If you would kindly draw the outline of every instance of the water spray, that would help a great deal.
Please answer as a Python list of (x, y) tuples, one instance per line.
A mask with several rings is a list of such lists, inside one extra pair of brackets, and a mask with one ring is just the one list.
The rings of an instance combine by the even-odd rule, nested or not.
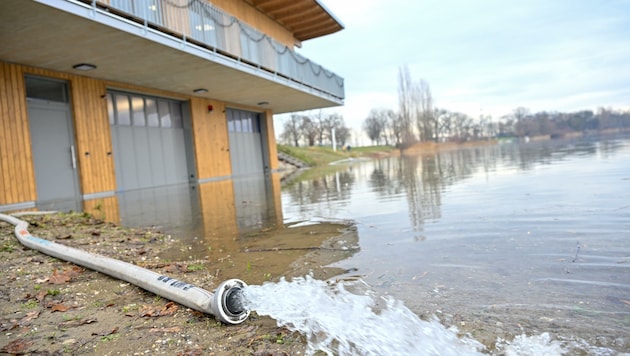
[(250, 311), (243, 307), (241, 300), (242, 291), (247, 285), (239, 279), (230, 279), (223, 282), (217, 287), (214, 293), (193, 285), (149, 270), (129, 263), (70, 247), (31, 235), (28, 231), (28, 223), (10, 215), (0, 214), (0, 220), (15, 225), (14, 233), (20, 244), (50, 256), (79, 265), (128, 282), (148, 291), (198, 311), (214, 315), (221, 322), (234, 325), (242, 323), (249, 317)]

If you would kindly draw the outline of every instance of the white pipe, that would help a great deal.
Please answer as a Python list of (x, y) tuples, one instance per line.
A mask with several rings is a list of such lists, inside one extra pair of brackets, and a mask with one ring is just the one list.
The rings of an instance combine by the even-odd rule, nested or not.
[(28, 223), (13, 216), (0, 214), (0, 220), (16, 225), (14, 232), (19, 242), (25, 246), (43, 253), (108, 275), (131, 283), (141, 288), (188, 307), (195, 310), (211, 314), (221, 321), (227, 324), (240, 324), (248, 318), (250, 312), (242, 308), (238, 299), (240, 291), (247, 286), (242, 280), (232, 279), (222, 282), (214, 293), (201, 288), (140, 267), (129, 263), (73, 248), (31, 235), (28, 231)]

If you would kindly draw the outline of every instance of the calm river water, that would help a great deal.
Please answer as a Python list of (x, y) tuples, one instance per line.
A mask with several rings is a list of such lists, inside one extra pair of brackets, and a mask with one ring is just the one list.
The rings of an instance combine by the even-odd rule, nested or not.
[(630, 353), (630, 137), (592, 137), (576, 139), (503, 144), (413, 156), (392, 157), (366, 161), (354, 161), (331, 173), (315, 174), (316, 178), (293, 182), (282, 188), (282, 211), (285, 222), (319, 219), (329, 220), (346, 219), (356, 221), (359, 252), (335, 265), (346, 270), (348, 276), (360, 276), (380, 294), (388, 294), (403, 301), (411, 310), (424, 317), (437, 316), (447, 326), (455, 326), (483, 341), (504, 336), (550, 332), (555, 338), (588, 343), (589, 354), (610, 354), (602, 347)]

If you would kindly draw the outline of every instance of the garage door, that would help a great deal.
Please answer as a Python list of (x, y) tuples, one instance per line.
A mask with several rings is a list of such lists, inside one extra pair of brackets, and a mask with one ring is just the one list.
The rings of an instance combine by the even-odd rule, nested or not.
[(233, 176), (239, 176), (264, 173), (268, 166), (268, 161), (266, 151), (264, 148), (266, 144), (263, 140), (263, 134), (264, 128), (259, 113), (227, 108), (226, 113), (228, 122), (229, 140), (232, 169)]
[(181, 102), (166, 99), (119, 92), (108, 92), (108, 107), (116, 172), (117, 186), (117, 191), (126, 191), (147, 188), (151, 188), (188, 182), (189, 168), (187, 161), (187, 151)]

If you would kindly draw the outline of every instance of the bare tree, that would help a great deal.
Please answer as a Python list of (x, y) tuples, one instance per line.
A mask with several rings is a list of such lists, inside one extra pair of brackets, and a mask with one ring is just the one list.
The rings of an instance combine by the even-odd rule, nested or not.
[(341, 126), (336, 128), (335, 129), (335, 135), (337, 143), (341, 146), (345, 146), (349, 141), (351, 137), (351, 133), (349, 128), (345, 126), (345, 124)]
[(505, 137), (514, 135), (515, 131), (515, 121), (512, 115), (503, 115), (500, 119), (500, 121), (498, 127), (499, 132), (498, 135), (502, 137)]
[(388, 109), (381, 108), (375, 109), (371, 109), (368, 115), (363, 124), (363, 128), (370, 139), (378, 145), (380, 145), (382, 137), (384, 138), (387, 145), (387, 138), (386, 131), (388, 124)]
[(407, 66), (399, 67), (398, 90), (399, 113), (398, 118), (400, 121), (399, 125), (401, 132), (401, 145), (405, 147), (410, 145), (416, 141), (413, 129), (414, 116), (415, 112), (414, 107), (415, 103), (414, 90), (414, 85)]
[(315, 122), (308, 116), (302, 116), (302, 121), (300, 127), (303, 137), (306, 139), (308, 146), (314, 146), (316, 141), (319, 134), (319, 128), (316, 122)]
[(470, 130), (472, 122), (471, 118), (467, 115), (463, 113), (453, 113), (453, 121), (454, 135), (457, 140), (461, 142), (468, 140), (470, 134)]
[(520, 137), (532, 135), (531, 130), (532, 129), (528, 127), (528, 123), (524, 121), (528, 118), (530, 112), (528, 108), (522, 107), (518, 107), (513, 110), (512, 115), (515, 121), (515, 127), (516, 135)]
[(395, 111), (391, 109), (387, 109), (386, 112), (386, 122), (384, 136), (385, 141), (385, 145), (389, 146), (391, 142), (392, 143), (397, 143), (395, 134), (394, 133), (393, 123), (397, 119), (398, 115)]
[(284, 122), (283, 132), (280, 136), (283, 141), (290, 144), (292, 143), (295, 147), (299, 147), (299, 143), (301, 135), (300, 127), (302, 119), (300, 115), (292, 114), (288, 120)]
[(309, 116), (312, 120), (314, 125), (315, 125), (314, 130), (316, 131), (318, 144), (323, 146), (324, 141), (329, 138), (329, 134), (326, 130), (325, 123), (325, 117), (321, 109)]
[(514, 109), (512, 114), (517, 121), (517, 122), (520, 121), (524, 120), (526, 117), (530, 115), (530, 110), (524, 107), (518, 107)]
[[(326, 116), (324, 120), (324, 127), (329, 136), (334, 128), (335, 132), (335, 137), (337, 144), (344, 145), (350, 137), (350, 130), (346, 127), (344, 117), (337, 113), (333, 113)], [(332, 143), (332, 137), (331, 139), (331, 145)]]
[(396, 147), (402, 147), (403, 134), (402, 119), (400, 118), (400, 114), (396, 113), (392, 111), (393, 115), (388, 117), (388, 126), (389, 132), (391, 136), (392, 141)]
[(436, 118), (434, 114), (433, 104), (433, 100), (429, 84), (422, 78), (417, 84), (413, 85), (414, 107), (416, 111), (415, 117), (416, 121), (416, 125), (421, 141), (428, 141), (436, 139), (435, 133), (437, 130), (437, 125)]
[(451, 112), (445, 109), (435, 109), (435, 121), (436, 125), (435, 134), (436, 141), (445, 141), (451, 138), (452, 134), (453, 118)]

